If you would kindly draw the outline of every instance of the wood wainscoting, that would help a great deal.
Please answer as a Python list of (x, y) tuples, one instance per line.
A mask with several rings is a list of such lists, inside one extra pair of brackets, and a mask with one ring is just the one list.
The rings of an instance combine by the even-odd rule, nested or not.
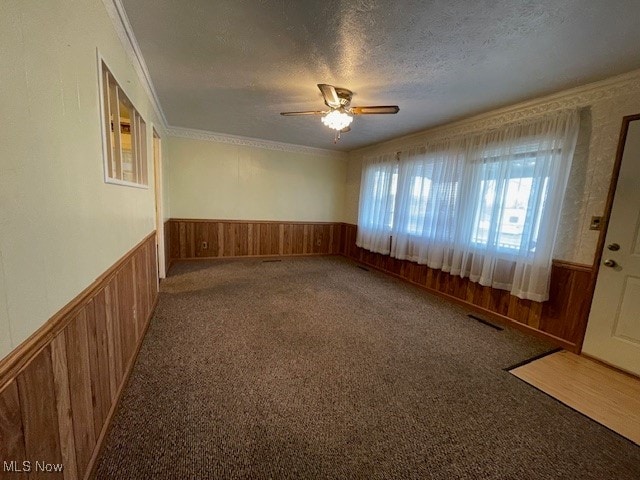
[(357, 225), (344, 224), (341, 236), (343, 243), (342, 254), (356, 261), (408, 281), (455, 302), (463, 304), (489, 317), (502, 322), (508, 322), (516, 327), (538, 336), (545, 337), (572, 352), (579, 353), (586, 328), (591, 299), (589, 293), (589, 287), (593, 273), (592, 266), (558, 261), (554, 261), (552, 269), (549, 300), (541, 303), (517, 298), (506, 291), (483, 286), (462, 278), (409, 261), (396, 259), (389, 256), (371, 252), (356, 246)]
[(184, 259), (198, 259), (223, 257), (317, 255), (340, 254), (344, 247), (341, 240), (341, 235), (344, 227), (342, 223), (312, 222), (256, 221), (185, 219), (171, 219), (168, 223), (165, 235), (169, 240), (169, 262)]
[[(110, 421), (140, 346), (157, 300), (157, 269), (155, 235), (154, 231), (46, 323), (0, 363), (0, 458), (1, 478), (48, 478), (81, 479), (89, 476)], [(62, 473), (36, 472), (36, 461), (65, 465)], [(30, 474), (9, 473), (2, 467), (15, 460), (15, 468), (24, 469), (22, 461), (32, 461)]]
[(222, 257), (316, 255), (339, 254), (420, 286), (432, 292), (464, 305), (486, 316), (502, 322), (507, 322), (534, 335), (547, 338), (556, 344), (576, 353), (580, 351), (586, 327), (591, 298), (589, 288), (593, 273), (592, 266), (554, 260), (551, 277), (550, 299), (543, 303), (519, 299), (505, 291), (482, 286), (474, 282), (414, 263), (367, 251), (355, 246), (357, 225), (336, 222), (332, 223), (188, 219), (171, 219), (165, 225), (165, 237), (167, 241), (167, 264), (177, 260), (218, 258)]
[(162, 254), (164, 255), (165, 263), (165, 275), (167, 275), (170, 267), (171, 262), (170, 251), (170, 220), (166, 220), (163, 225), (164, 233), (164, 248)]

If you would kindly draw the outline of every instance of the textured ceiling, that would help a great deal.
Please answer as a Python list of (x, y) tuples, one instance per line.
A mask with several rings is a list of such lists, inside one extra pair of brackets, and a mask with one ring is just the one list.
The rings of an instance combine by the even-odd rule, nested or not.
[[(350, 150), (420, 130), (472, 114), (621, 73), (640, 67), (640, 0), (480, 0), (404, 1), (354, 0), (350, 1), (232, 0), (122, 0), (146, 63), (169, 125), (325, 148)], [(401, 110), (398, 115), (357, 116), (350, 131), (334, 146), (332, 131), (321, 124), (319, 117), (281, 117), (280, 111), (323, 109), (324, 105), (316, 83), (327, 83), (354, 90), (353, 105), (398, 104)]]

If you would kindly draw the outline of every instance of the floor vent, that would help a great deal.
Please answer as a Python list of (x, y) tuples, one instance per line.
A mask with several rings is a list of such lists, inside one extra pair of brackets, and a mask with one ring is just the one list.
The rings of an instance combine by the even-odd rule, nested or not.
[(261, 261), (264, 263), (269, 263), (280, 262), (283, 260), (279, 259), (269, 259)]
[(359, 265), (357, 265), (357, 268), (361, 269), (365, 271), (369, 271), (369, 269), (363, 266)]

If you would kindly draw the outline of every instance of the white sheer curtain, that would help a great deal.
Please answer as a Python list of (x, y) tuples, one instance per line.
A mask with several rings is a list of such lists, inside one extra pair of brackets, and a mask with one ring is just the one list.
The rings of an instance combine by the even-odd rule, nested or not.
[(460, 182), (464, 169), (464, 152), (461, 140), (440, 142), (421, 148), (412, 148), (402, 154), (399, 169), (399, 181), (397, 206), (393, 232), (391, 255), (397, 258), (410, 260), (427, 265), (432, 268), (441, 269), (446, 265), (445, 256), (456, 240), (457, 217), (460, 206)]
[[(547, 299), (553, 249), (565, 190), (578, 132), (579, 116), (575, 109), (477, 134), (449, 139), (405, 150), (394, 168), (393, 156), (380, 156), (365, 162), (361, 192), (359, 228), (358, 245), (367, 249), (420, 263), (470, 279), (483, 285), (506, 290), (521, 298), (542, 301)], [(380, 179), (389, 176), (389, 194), (383, 198), (378, 192), (382, 190)], [(381, 223), (370, 211), (387, 212)]]
[(356, 245), (371, 251), (386, 254), (390, 254), (390, 237), (393, 220), (398, 172), (398, 162), (396, 154), (385, 154), (363, 160), (363, 175), (362, 173), (360, 199), (367, 199), (360, 202)]

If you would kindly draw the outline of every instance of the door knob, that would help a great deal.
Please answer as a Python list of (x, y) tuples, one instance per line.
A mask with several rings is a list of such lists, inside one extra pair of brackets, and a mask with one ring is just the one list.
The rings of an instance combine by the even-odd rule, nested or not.
[(620, 249), (620, 245), (616, 243), (612, 243), (608, 245), (607, 244), (607, 248), (611, 251), (617, 251)]
[(617, 264), (614, 260), (610, 259), (608, 259), (603, 262), (605, 266), (613, 268), (612, 267), (618, 266), (617, 265)]

